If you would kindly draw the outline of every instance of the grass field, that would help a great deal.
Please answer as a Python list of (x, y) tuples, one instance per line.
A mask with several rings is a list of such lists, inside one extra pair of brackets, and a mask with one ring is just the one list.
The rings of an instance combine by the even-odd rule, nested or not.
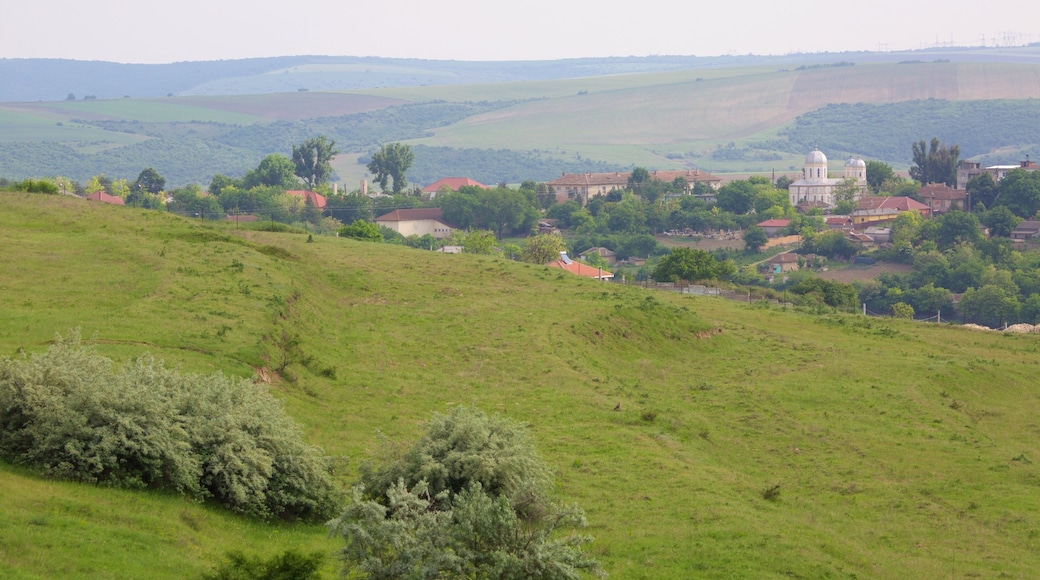
[[(296, 379), (270, 385), (312, 441), (340, 460), (344, 482), (378, 449), (377, 430), (400, 442), (414, 438), (430, 412), (465, 403), (530, 423), (537, 447), (557, 472), (558, 494), (587, 510), (594, 553), (616, 578), (741, 577), (1033, 577), (1040, 566), (1040, 512), (1036, 375), (1040, 338), (973, 333), (959, 328), (765, 307), (591, 282), (550, 269), (488, 257), (439, 254), (341, 239), (235, 230), (157, 213), (47, 196), (0, 192), (0, 355), (42, 351), (56, 332), (77, 326), (101, 353), (121, 361), (148, 351), (185, 370), (248, 376), (277, 354), (263, 337), (282, 330), (298, 333), (300, 348), (335, 379), (291, 364)], [(321, 526), (292, 528), (263, 524), (158, 493), (128, 492), (40, 480), (8, 465), (0, 468), (0, 562), (13, 577), (138, 577), (177, 577), (212, 567), (226, 549), (271, 553), (289, 546), (334, 551)]]

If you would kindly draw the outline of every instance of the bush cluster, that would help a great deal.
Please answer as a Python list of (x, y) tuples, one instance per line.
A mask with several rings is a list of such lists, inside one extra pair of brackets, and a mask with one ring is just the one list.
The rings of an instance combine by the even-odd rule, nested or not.
[(247, 380), (232, 379), (219, 374), (206, 376), (187, 374), (165, 368), (162, 362), (146, 355), (114, 371), (112, 361), (81, 345), (77, 332), (58, 339), (45, 353), (0, 360), (0, 458), (39, 469), (53, 477), (121, 487), (170, 489), (198, 499), (212, 498), (236, 512), (266, 518), (321, 520), (335, 513), (340, 497), (327, 462), (320, 449), (303, 443), (299, 428), (267, 390)]

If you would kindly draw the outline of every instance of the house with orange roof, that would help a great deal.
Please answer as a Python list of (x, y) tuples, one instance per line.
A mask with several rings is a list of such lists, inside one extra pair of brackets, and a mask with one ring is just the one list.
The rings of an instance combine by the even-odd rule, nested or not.
[(375, 223), (393, 230), (406, 237), (415, 235), (420, 237), (427, 234), (439, 239), (448, 237), (453, 229), (442, 221), (442, 208), (415, 208), (395, 210), (376, 218)]
[(786, 230), (790, 224), (791, 220), (787, 219), (768, 219), (757, 224), (758, 227), (762, 228), (769, 237), (777, 236), (782, 230)]
[(608, 280), (614, 277), (612, 273), (602, 269), (594, 267), (572, 260), (567, 256), (567, 252), (562, 251), (558, 260), (546, 264), (548, 267), (559, 268), (580, 276), (583, 276), (599, 280)]
[(931, 218), (931, 211), (929, 207), (908, 197), (894, 197), (872, 196), (861, 198), (857, 201), (858, 209), (850, 215), (855, 226), (866, 223), (891, 220), (895, 219), (900, 213), (911, 211), (919, 213), (923, 218)]
[(488, 190), (488, 186), (467, 177), (450, 177), (443, 178), (422, 188), (422, 193), (428, 195), (431, 200), (440, 192), (448, 190), (456, 192), (462, 187), (466, 186), (477, 187)]
[(326, 207), (327, 201), (324, 196), (315, 192), (304, 190), (287, 190), (285, 193), (290, 196), (302, 199), (306, 203), (310, 202), (310, 205), (319, 209), (323, 209)]
[(92, 201), (97, 201), (110, 204), (123, 206), (125, 203), (123, 199), (117, 196), (113, 196), (108, 194), (103, 191), (97, 191), (87, 196), (86, 199)]

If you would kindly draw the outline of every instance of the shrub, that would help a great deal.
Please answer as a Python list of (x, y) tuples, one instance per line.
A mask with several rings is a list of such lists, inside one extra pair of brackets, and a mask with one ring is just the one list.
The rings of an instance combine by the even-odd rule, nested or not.
[(268, 391), (247, 380), (234, 380), (219, 374), (209, 376), (185, 374), (165, 368), (162, 362), (145, 355), (113, 372), (111, 361), (80, 345), (78, 333), (61, 339), (44, 353), (18, 359), (0, 359), (0, 455), (13, 462), (32, 466), (53, 477), (124, 487), (148, 487), (174, 490), (196, 498), (212, 497), (236, 512), (261, 517), (320, 520), (334, 513), (339, 497), (326, 460), (318, 448), (303, 443), (299, 429)]
[(325, 558), (324, 553), (316, 552), (310, 555), (302, 555), (290, 549), (283, 553), (266, 560), (260, 557), (249, 557), (240, 552), (229, 552), (220, 567), (212, 574), (203, 575), (204, 580), (306, 580), (317, 579), (321, 577), (319, 570)]
[(600, 566), (580, 548), (591, 539), (577, 534), (564, 535), (564, 529), (585, 527), (584, 515), (575, 507), (559, 507), (550, 498), (551, 474), (535, 453), (523, 426), (467, 408), (458, 408), (448, 415), (435, 415), (422, 439), (402, 454), (390, 453), (384, 466), (365, 468), (344, 513), (329, 525), (346, 540), (340, 557), (347, 563), (344, 576), (368, 578), (528, 578), (579, 579), (583, 572), (600, 573)]

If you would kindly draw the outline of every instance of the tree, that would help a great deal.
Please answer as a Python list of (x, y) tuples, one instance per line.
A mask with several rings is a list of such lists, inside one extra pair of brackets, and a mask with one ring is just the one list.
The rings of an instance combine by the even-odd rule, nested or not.
[(132, 191), (142, 190), (153, 194), (157, 194), (163, 191), (167, 180), (159, 174), (154, 168), (149, 167), (141, 172), (131, 187)]
[(974, 214), (958, 211), (952, 211), (942, 215), (938, 220), (939, 225), (935, 242), (943, 249), (949, 248), (961, 242), (976, 243), (981, 237), (981, 232), (979, 228), (979, 220)]
[(655, 280), (665, 282), (675, 282), (681, 280), (692, 281), (717, 279), (725, 269), (720, 269), (720, 265), (711, 254), (703, 250), (696, 250), (691, 248), (679, 247), (672, 250), (670, 254), (664, 257), (654, 270), (652, 276)]
[(793, 181), (788, 175), (784, 175), (778, 178), (777, 177), (774, 187), (779, 190), (788, 190)]
[(763, 228), (756, 225), (752, 225), (747, 228), (743, 236), (743, 240), (745, 244), (745, 249), (750, 252), (757, 253), (768, 241), (768, 236)]
[(736, 180), (720, 188), (716, 195), (716, 204), (721, 210), (740, 215), (746, 214), (754, 207), (755, 187), (750, 181), (744, 180)]
[(521, 255), (521, 261), (542, 265), (559, 258), (561, 252), (566, 251), (567, 247), (562, 237), (558, 234), (541, 234), (530, 237), (525, 241)]
[(489, 255), (493, 253), (497, 239), (494, 232), (486, 230), (474, 230), (466, 233), (462, 239), (463, 253)]
[(277, 154), (271, 154), (264, 158), (255, 169), (247, 173), (242, 180), (242, 184), (245, 189), (251, 189), (255, 187), (278, 187), (284, 189), (292, 189), (300, 185), (295, 175), (295, 167), (292, 161), (283, 155)]
[(881, 161), (872, 160), (866, 163), (866, 180), (868, 184), (872, 189), (874, 193), (880, 192), (882, 184), (886, 181), (894, 177), (894, 172), (891, 166)]
[(363, 241), (382, 242), (384, 238), (380, 230), (378, 225), (362, 220), (357, 220), (352, 223), (343, 227), (339, 231), (339, 236)]
[(972, 206), (982, 204), (986, 207), (993, 207), (994, 203), (999, 192), (997, 184), (988, 171), (969, 179), (965, 187)]
[(963, 295), (959, 305), (965, 316), (968, 320), (995, 328), (1000, 326), (1015, 316), (1019, 307), (1017, 296), (1009, 296), (1005, 290), (999, 286), (993, 285), (986, 285), (979, 289), (969, 288)]
[(1021, 218), (1016, 217), (1012, 211), (1005, 206), (997, 206), (991, 210), (984, 212), (979, 216), (980, 222), (990, 229), (990, 233), (992, 236), (1008, 238), (1021, 220)]
[(913, 319), (915, 314), (914, 309), (912, 306), (903, 302), (894, 303), (891, 308), (893, 318)]
[(310, 189), (314, 189), (327, 182), (333, 173), (331, 161), (339, 152), (335, 147), (335, 141), (327, 139), (323, 134), (317, 138), (309, 139), (302, 144), (293, 146), (292, 160), (295, 166), (295, 175), (305, 181)]
[(1015, 169), (1008, 172), (998, 185), (999, 194), (994, 203), (1008, 207), (1017, 216), (1029, 219), (1037, 215), (1040, 210), (1040, 172)]
[(367, 167), (368, 171), (374, 175), (376, 182), (380, 184), (381, 191), (386, 192), (389, 180), (393, 180), (392, 190), (395, 195), (401, 193), (407, 184), (406, 175), (414, 160), (414, 155), (409, 146), (401, 143), (390, 143), (382, 146), (377, 152), (373, 153), (372, 158)]
[(582, 572), (600, 573), (600, 565), (584, 553), (581, 547), (592, 539), (575, 534), (561, 535), (564, 530), (585, 527), (584, 515), (575, 507), (563, 508), (551, 499), (551, 472), (537, 455), (523, 425), (466, 407), (458, 407), (446, 415), (435, 414), (422, 437), (402, 454), (387, 454), (391, 458), (378, 466), (364, 465), (349, 504), (341, 516), (330, 523), (331, 532), (341, 534), (346, 544), (339, 556), (345, 563), (344, 576), (374, 579), (409, 578), (509, 578), (580, 579)]
[(956, 168), (959, 156), (959, 148), (956, 144), (948, 149), (937, 137), (933, 137), (929, 146), (924, 140), (912, 144), (913, 161), (914, 165), (909, 169), (910, 177), (925, 185), (932, 183), (944, 183), (949, 186), (954, 186), (956, 182)]

